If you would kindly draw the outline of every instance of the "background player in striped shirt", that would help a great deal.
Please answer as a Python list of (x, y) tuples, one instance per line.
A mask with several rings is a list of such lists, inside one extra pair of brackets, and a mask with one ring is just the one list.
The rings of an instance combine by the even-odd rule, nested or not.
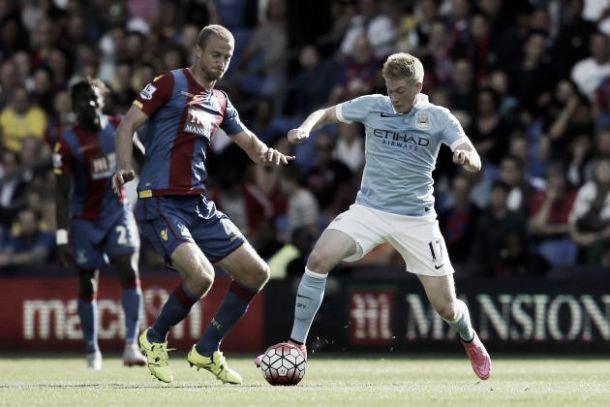
[[(458, 121), (446, 108), (429, 103), (427, 95), (421, 94), (424, 70), (420, 60), (404, 52), (388, 56), (382, 71), (388, 95), (366, 95), (335, 106), (313, 112), (300, 126), (288, 133), (289, 141), (298, 143), (308, 138), (311, 131), (327, 123), (362, 122), (366, 131), (366, 161), (361, 186), (354, 204), (345, 212), (337, 216), (322, 234), (309, 257), (297, 294), (293, 328), (289, 339), (306, 354), (305, 344), (310, 327), (322, 301), (328, 272), (341, 261), (356, 261), (379, 244), (388, 242), (399, 252), (405, 261), (407, 270), (419, 278), (434, 309), (459, 333), (475, 373), (485, 381), (491, 374), (491, 359), (472, 327), (468, 309), (464, 302), (456, 298), (452, 267), (435, 213), (432, 175), (441, 145), (445, 144), (453, 150), (453, 162), (470, 171), (480, 171), (481, 165), (480, 158)], [(255, 362), (260, 365), (260, 355)]]
[(71, 256), (78, 270), (79, 282), (78, 312), (85, 341), (88, 367), (101, 370), (102, 358), (98, 344), (97, 328), (98, 320), (96, 299), (99, 269), (108, 259), (117, 270), (122, 288), (121, 300), (125, 316), (126, 334), (123, 361), (125, 365), (145, 365), (146, 360), (135, 344), (142, 304), (142, 298), (138, 273), (138, 263), (140, 242), (136, 224), (131, 208), (123, 198), (113, 193), (111, 180), (116, 167), (115, 136), (119, 118), (102, 115), (104, 83), (97, 80), (87, 80), (75, 84), (71, 90), (72, 104), (78, 122), (63, 134), (55, 146), (54, 166), (57, 182), (56, 203), (57, 239), (60, 261), (66, 267)]
[(168, 364), (167, 337), (169, 330), (187, 316), (193, 304), (206, 294), (214, 280), (214, 263), (224, 269), (234, 280), (205, 333), (189, 353), (187, 359), (191, 365), (208, 370), (224, 383), (240, 384), (243, 380), (237, 372), (229, 368), (219, 347), (223, 337), (246, 311), (250, 301), (268, 280), (269, 268), (229, 218), (215, 207), (214, 203), (205, 197), (206, 155), (211, 138), (222, 128), (255, 163), (281, 165), (293, 159), (267, 146), (242, 124), (226, 93), (213, 88), (227, 70), (234, 50), (234, 39), (230, 31), (220, 25), (208, 25), (201, 30), (194, 51), (194, 62), (191, 67), (164, 73), (156, 78), (143, 89), (119, 127), (117, 140), (118, 170), (113, 180), (117, 188), (135, 177), (131, 162), (132, 136), (137, 128), (147, 122), (147, 131), (140, 135), (146, 151), (145, 159), (140, 175), (136, 213), (141, 231), (165, 258), (167, 264), (179, 272), (182, 280), (170, 296), (153, 325), (140, 335), (140, 346), (147, 357), (149, 370), (159, 381), (172, 382), (173, 373)]

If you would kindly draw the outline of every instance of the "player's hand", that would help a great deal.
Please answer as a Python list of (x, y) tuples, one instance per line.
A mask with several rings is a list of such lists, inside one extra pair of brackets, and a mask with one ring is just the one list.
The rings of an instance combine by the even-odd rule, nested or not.
[(62, 267), (68, 267), (70, 263), (71, 255), (71, 253), (70, 248), (68, 244), (61, 244), (59, 245), (58, 246), (58, 258), (59, 262)]
[(453, 161), (455, 164), (462, 165), (470, 163), (470, 152), (466, 150), (456, 149), (453, 153)]
[(261, 153), (259, 159), (262, 164), (273, 164), (278, 165), (282, 164), (286, 165), (290, 161), (294, 160), (296, 158), (293, 156), (289, 156), (284, 154), (277, 150), (272, 148), (269, 148)]
[(288, 141), (291, 143), (295, 144), (299, 144), (306, 140), (309, 136), (309, 133), (299, 128), (295, 129), (293, 129), (288, 132), (287, 137)]
[(126, 183), (134, 179), (135, 179), (135, 171), (131, 169), (119, 169), (114, 175), (112, 179), (112, 185), (114, 193), (121, 196), (121, 187)]

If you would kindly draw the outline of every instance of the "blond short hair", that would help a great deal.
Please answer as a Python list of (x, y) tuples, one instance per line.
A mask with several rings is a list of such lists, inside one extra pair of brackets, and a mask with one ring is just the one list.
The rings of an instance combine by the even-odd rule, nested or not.
[(392, 80), (400, 80), (404, 79), (415, 82), (423, 83), (424, 73), (424, 69), (420, 60), (416, 57), (407, 53), (402, 52), (400, 53), (396, 53), (389, 56), (383, 65), (382, 74), (384, 78)]
[(204, 49), (208, 41), (211, 36), (215, 36), (224, 40), (230, 43), (234, 43), (234, 38), (232, 34), (228, 29), (223, 26), (215, 24), (211, 24), (206, 26), (202, 29), (198, 35), (197, 39), (197, 43), (200, 48)]

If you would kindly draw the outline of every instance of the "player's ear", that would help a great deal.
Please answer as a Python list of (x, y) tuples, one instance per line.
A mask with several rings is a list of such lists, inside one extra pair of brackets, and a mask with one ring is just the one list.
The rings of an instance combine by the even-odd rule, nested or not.
[(417, 82), (416, 84), (416, 88), (418, 93), (422, 91), (423, 85), (423, 83), (421, 82)]
[(201, 58), (203, 51), (200, 45), (197, 45), (195, 48), (195, 57), (197, 58)]

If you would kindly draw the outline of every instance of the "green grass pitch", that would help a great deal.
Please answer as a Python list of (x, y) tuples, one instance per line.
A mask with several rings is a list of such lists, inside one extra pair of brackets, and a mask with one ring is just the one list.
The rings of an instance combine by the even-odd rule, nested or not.
[(272, 387), (265, 382), (259, 370), (254, 367), (251, 358), (227, 356), (231, 365), (244, 376), (244, 384), (240, 386), (223, 385), (207, 372), (189, 368), (183, 354), (176, 352), (171, 354), (170, 362), (175, 371), (175, 381), (168, 385), (153, 380), (145, 368), (124, 368), (117, 357), (105, 357), (103, 371), (95, 372), (85, 369), (83, 357), (18, 357), (0, 354), (0, 406), (189, 406), (281, 406), (371, 406), (375, 407), (408, 406), (610, 406), (610, 361), (607, 357), (580, 359), (529, 358), (525, 359), (495, 357), (494, 362), (494, 374), (490, 380), (483, 382), (476, 379), (466, 358), (418, 357), (409, 356), (386, 358), (376, 355), (365, 357), (315, 357), (310, 360), (306, 375), (297, 387)]

